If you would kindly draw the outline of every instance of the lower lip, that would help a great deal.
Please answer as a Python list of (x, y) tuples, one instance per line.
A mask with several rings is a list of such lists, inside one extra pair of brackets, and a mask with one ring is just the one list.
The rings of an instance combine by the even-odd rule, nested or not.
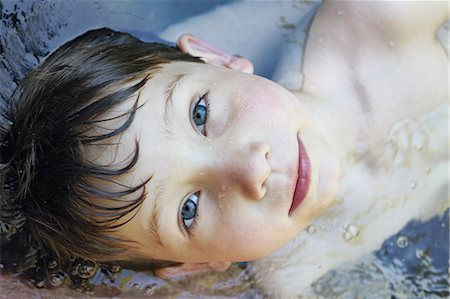
[(310, 183), (311, 165), (310, 161), (304, 146), (301, 140), (299, 138), (299, 150), (298, 175), (292, 203), (289, 212), (290, 216), (295, 210), (302, 202), (306, 196), (309, 188)]

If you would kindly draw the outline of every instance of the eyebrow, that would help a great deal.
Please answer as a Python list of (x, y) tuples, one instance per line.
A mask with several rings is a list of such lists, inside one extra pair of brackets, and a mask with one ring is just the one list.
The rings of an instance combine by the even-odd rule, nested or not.
[(165, 112), (164, 119), (166, 127), (165, 131), (171, 135), (171, 130), (166, 129), (171, 127), (171, 125), (174, 118), (174, 114), (173, 95), (175, 92), (183, 82), (185, 80), (183, 80), (186, 76), (186, 74), (180, 74), (175, 76), (175, 78), (171, 81), (169, 83), (166, 90), (165, 95)]
[(160, 186), (155, 188), (156, 190), (156, 194), (154, 202), (153, 200), (153, 205), (152, 214), (150, 218), (150, 232), (153, 236), (158, 245), (160, 245), (164, 248), (164, 245), (161, 238), (160, 221), (160, 214), (161, 200), (164, 186), (160, 185)]
[[(155, 199), (153, 203), (153, 207), (152, 214), (150, 218), (150, 232), (153, 236), (158, 244), (164, 247), (161, 236), (160, 213), (160, 208), (162, 205), (162, 200), (163, 196), (166, 192), (167, 188), (167, 182), (171, 179), (168, 177), (160, 180), (159, 185), (155, 187), (156, 193)], [(186, 76), (185, 74), (179, 74), (172, 80), (167, 85), (165, 93), (165, 106), (164, 117), (165, 127), (164, 131), (171, 137), (172, 136), (171, 132), (172, 124), (174, 117), (173, 95), (175, 91), (181, 84)]]

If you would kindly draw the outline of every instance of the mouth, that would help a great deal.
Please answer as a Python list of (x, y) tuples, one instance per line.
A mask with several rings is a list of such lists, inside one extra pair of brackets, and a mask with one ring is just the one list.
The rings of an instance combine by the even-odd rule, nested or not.
[(298, 176), (297, 176), (295, 188), (291, 206), (288, 215), (291, 215), (302, 202), (307, 195), (310, 183), (311, 169), (311, 163), (305, 148), (300, 138), (298, 138), (299, 149), (298, 172)]

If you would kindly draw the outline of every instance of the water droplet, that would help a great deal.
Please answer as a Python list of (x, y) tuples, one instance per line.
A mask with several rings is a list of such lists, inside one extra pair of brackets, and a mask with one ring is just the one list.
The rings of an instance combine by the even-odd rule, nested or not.
[(343, 226), (343, 231), (342, 236), (344, 239), (344, 240), (348, 241), (353, 239), (359, 235), (360, 229), (359, 225), (352, 223)]
[(52, 274), (50, 278), (50, 284), (54, 287), (58, 287), (62, 285), (64, 281), (65, 276), (64, 272), (61, 272), (60, 270), (60, 272)]
[(97, 268), (95, 263), (92, 261), (84, 261), (80, 266), (78, 270), (78, 275), (82, 278), (87, 279), (93, 277), (96, 273)]
[(425, 170), (427, 172), (425, 173), (430, 173), (431, 171), (431, 167), (429, 166), (427, 166)]
[(317, 230), (315, 225), (312, 224), (308, 226), (306, 230), (307, 230), (307, 232), (311, 235), (315, 234)]
[(144, 293), (149, 296), (154, 294), (157, 286), (155, 285), (157, 284), (150, 284), (144, 287)]
[(417, 145), (416, 143), (416, 150), (418, 151), (422, 151), (424, 147), (422, 143), (418, 143)]
[(109, 268), (110, 271), (114, 273), (117, 273), (121, 271), (121, 266), (117, 265), (111, 265)]
[(10, 224), (2, 222), (0, 222), (0, 231), (1, 233), (6, 235), (11, 234), (12, 234), (13, 231), (14, 233), (14, 227)]
[(395, 43), (393, 41), (389, 41), (388, 44), (390, 48), (391, 48), (395, 47)]
[(415, 181), (411, 181), (411, 186), (410, 184), (411, 189), (415, 189), (417, 185), (417, 182)]
[(408, 245), (408, 238), (403, 236), (399, 236), (396, 242), (397, 246), (400, 248), (406, 248)]
[(339, 16), (340, 16), (344, 15), (344, 11), (342, 10), (340, 10), (335, 13)]
[(425, 255), (424, 251), (422, 250), (416, 250), (416, 256), (418, 259), (422, 259)]
[(48, 263), (47, 267), (49, 267), (47, 268), (51, 270), (56, 268), (58, 264), (56, 260), (52, 260)]
[(218, 209), (220, 209), (224, 208), (223, 207), (220, 203), (218, 207), (220, 208)]

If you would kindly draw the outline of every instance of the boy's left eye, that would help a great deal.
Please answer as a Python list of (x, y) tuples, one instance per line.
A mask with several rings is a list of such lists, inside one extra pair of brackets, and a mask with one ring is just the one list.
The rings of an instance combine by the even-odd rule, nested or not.
[(192, 120), (197, 129), (202, 135), (206, 136), (206, 131), (205, 127), (208, 116), (208, 107), (207, 102), (205, 98), (205, 96), (201, 96), (192, 111)]
[(181, 208), (181, 212), (180, 212), (183, 225), (188, 232), (190, 231), (192, 225), (195, 223), (197, 214), (197, 207), (199, 196), (199, 192), (190, 195), (187, 199), (183, 204)]

